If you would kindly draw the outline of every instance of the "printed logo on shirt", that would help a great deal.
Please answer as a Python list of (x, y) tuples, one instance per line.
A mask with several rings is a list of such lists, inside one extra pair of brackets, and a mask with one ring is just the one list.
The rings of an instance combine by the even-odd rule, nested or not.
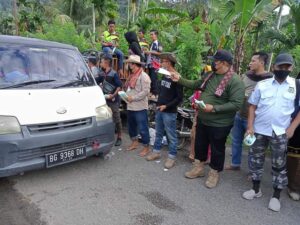
[(295, 88), (293, 87), (289, 87), (288, 92), (290, 93), (294, 93), (295, 92)]
[(161, 82), (161, 86), (163, 86), (167, 88), (170, 88), (171, 86), (171, 82), (170, 82), (163, 80)]

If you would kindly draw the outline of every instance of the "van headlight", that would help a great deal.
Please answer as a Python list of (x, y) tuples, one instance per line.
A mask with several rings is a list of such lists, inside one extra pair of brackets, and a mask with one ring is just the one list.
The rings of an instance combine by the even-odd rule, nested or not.
[(21, 128), (19, 123), (17, 119), (15, 117), (11, 116), (0, 116), (0, 135), (7, 134), (14, 134), (19, 133), (21, 132)]
[(104, 106), (97, 107), (96, 110), (96, 121), (102, 121), (100, 120), (108, 119), (112, 117), (112, 112), (110, 108), (106, 105), (102, 105)]

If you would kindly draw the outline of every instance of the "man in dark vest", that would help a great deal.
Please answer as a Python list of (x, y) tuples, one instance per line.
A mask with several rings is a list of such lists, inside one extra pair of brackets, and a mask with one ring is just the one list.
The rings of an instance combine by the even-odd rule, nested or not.
[(119, 108), (120, 104), (120, 99), (118, 95), (118, 93), (121, 89), (122, 85), (122, 83), (117, 73), (111, 68), (112, 66), (112, 57), (109, 55), (105, 55), (101, 60), (100, 64), (101, 70), (99, 75), (100, 76), (96, 78), (96, 82), (102, 84), (102, 88), (106, 98), (107, 104), (111, 109), (113, 114), (113, 120), (116, 126), (117, 138), (115, 145), (116, 146), (120, 146), (122, 143), (122, 137), (121, 139), (122, 133), (121, 134), (122, 129), (122, 125), (121, 121)]

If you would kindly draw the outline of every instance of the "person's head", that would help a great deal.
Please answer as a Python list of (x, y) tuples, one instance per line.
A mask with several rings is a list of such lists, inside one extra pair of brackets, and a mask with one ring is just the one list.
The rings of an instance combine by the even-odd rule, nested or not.
[(145, 32), (145, 30), (141, 28), (140, 30), (139, 28), (138, 34), (139, 39), (140, 38), (144, 38)]
[(273, 65), (273, 72), (277, 81), (282, 82), (284, 81), (293, 69), (294, 62), (293, 58), (290, 54), (284, 53), (280, 54), (276, 57), (276, 58)]
[(94, 56), (92, 56), (88, 58), (88, 64), (89, 68), (95, 67), (97, 64), (97, 58)]
[(158, 31), (154, 29), (150, 30), (150, 37), (152, 41), (154, 41), (158, 39)]
[(112, 57), (109, 55), (104, 55), (101, 59), (100, 63), (100, 67), (104, 70), (111, 68), (112, 64)]
[(114, 20), (109, 20), (108, 23), (108, 30), (111, 34), (112, 33), (115, 31), (116, 24)]
[(212, 70), (218, 74), (223, 74), (227, 73), (232, 66), (233, 62), (233, 58), (231, 53), (229, 51), (223, 50), (218, 50), (213, 57), (208, 57), (213, 60), (212, 65)]
[(128, 31), (130, 32), (126, 32), (124, 35), (125, 38), (129, 44), (134, 43), (132, 42), (137, 42), (138, 44), (138, 39), (136, 33), (132, 31)]
[(249, 69), (254, 72), (257, 73), (264, 71), (268, 61), (268, 54), (264, 52), (256, 52), (254, 53), (253, 54), (251, 60), (249, 64)]
[(129, 64), (128, 65), (128, 68), (130, 72), (134, 72), (141, 68), (144, 63), (142, 62), (141, 61), (140, 56), (136, 55), (130, 55), (128, 59), (124, 61), (126, 62), (125, 63)]
[(167, 53), (163, 53), (159, 56), (161, 60), (161, 66), (166, 69), (169, 70), (169, 71), (174, 69), (177, 62), (177, 61), (176, 57), (174, 53), (170, 53), (166, 52)]

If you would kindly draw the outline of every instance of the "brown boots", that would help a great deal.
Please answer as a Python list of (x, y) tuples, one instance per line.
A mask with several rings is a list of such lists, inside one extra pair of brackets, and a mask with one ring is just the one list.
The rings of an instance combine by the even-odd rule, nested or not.
[(139, 145), (139, 141), (137, 140), (133, 140), (131, 144), (127, 149), (127, 151), (131, 151), (137, 149)]
[[(199, 177), (203, 177), (205, 176), (204, 167), (205, 163), (198, 160), (195, 160), (193, 164), (193, 168), (189, 171), (185, 173), (185, 177), (192, 179)], [(219, 179), (219, 172), (216, 170), (211, 169), (208, 175), (208, 177), (205, 183), (205, 186), (208, 188), (213, 188), (217, 186)]]
[(191, 170), (185, 173), (185, 177), (192, 179), (199, 177), (201, 177), (205, 176), (204, 169), (204, 162), (200, 162), (199, 160), (195, 159), (194, 163), (193, 161), (193, 166)]
[(219, 179), (219, 174), (217, 170), (215, 170), (211, 169), (208, 175), (208, 177), (205, 183), (205, 186), (208, 188), (213, 188), (217, 186)]

